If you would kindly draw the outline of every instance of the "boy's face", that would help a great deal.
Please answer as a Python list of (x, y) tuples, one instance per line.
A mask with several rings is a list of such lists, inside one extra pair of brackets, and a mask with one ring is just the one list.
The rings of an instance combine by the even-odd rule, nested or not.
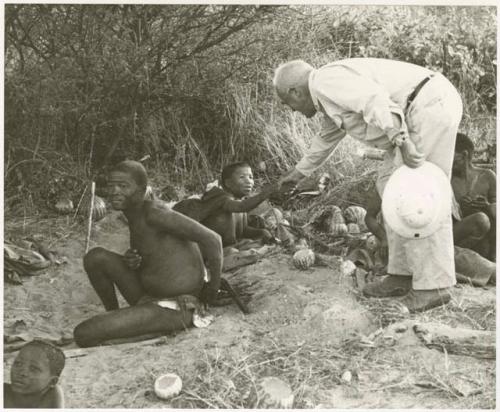
[(15, 359), (11, 369), (11, 387), (14, 392), (22, 394), (29, 394), (41, 392), (57, 382), (57, 377), (52, 376), (49, 365), (49, 360), (46, 354), (41, 348), (32, 347), (22, 348)]
[(459, 173), (464, 171), (466, 167), (468, 160), (468, 153), (467, 151), (463, 151), (461, 152), (455, 152), (454, 154), (454, 158), (452, 167), (452, 171), (455, 173)]
[(254, 185), (254, 181), (252, 171), (250, 167), (238, 167), (233, 173), (230, 178), (225, 180), (225, 186), (237, 197), (241, 197), (249, 195), (253, 189)]
[(108, 183), (108, 197), (114, 210), (124, 210), (132, 205), (142, 201), (144, 198), (144, 193), (129, 173), (118, 171), (114, 171), (110, 173)]

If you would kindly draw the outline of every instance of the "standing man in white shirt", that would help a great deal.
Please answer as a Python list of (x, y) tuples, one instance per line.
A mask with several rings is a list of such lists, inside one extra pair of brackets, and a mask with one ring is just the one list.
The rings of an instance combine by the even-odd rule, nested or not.
[[(435, 163), (450, 178), (454, 154), (455, 138), (462, 115), (462, 102), (458, 93), (451, 83), (439, 73), (410, 63), (374, 58), (354, 58), (334, 62), (317, 69), (302, 60), (290, 61), (277, 68), (273, 82), (278, 95), (282, 103), (310, 118), (319, 112), (323, 114), (323, 126), (321, 131), (313, 140), (309, 149), (293, 170), (281, 179), (280, 183), (295, 183), (309, 175), (326, 161), (346, 134), (370, 146), (386, 150), (385, 159), (378, 172), (377, 189), (381, 197), (386, 183), (393, 171), (403, 164), (413, 168), (418, 167), (425, 161)], [(450, 300), (450, 288), (456, 283), (453, 250), (451, 212), (449, 217), (433, 235), (419, 240), (402, 238), (386, 225), (389, 251), (388, 275), (381, 281), (368, 284), (363, 291), (366, 296), (373, 297), (405, 296), (401, 299), (411, 312), (423, 311), (446, 303)]]

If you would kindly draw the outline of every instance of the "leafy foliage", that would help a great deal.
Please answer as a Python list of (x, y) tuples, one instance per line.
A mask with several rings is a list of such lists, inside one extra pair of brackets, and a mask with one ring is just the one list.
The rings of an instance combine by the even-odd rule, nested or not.
[(475, 130), (474, 118), (494, 115), (496, 110), (496, 19), (494, 7), (327, 6), (189, 5), (12, 5), (5, 6), (5, 172), (7, 200), (19, 201), (29, 195), (38, 200), (47, 200), (49, 182), (67, 174), (73, 176), (71, 187), (61, 189), (76, 197), (75, 187), (99, 173), (108, 165), (124, 158), (138, 158), (150, 153), (148, 168), (157, 170), (159, 178), (197, 189), (216, 175), (224, 163), (238, 159), (254, 162), (265, 160), (272, 175), (292, 166), (319, 125), (316, 121), (308, 122), (278, 108), (270, 82), (275, 65), (292, 58), (302, 58), (317, 66), (338, 58), (366, 56), (404, 60), (442, 71), (457, 87), (464, 98), (466, 127)]

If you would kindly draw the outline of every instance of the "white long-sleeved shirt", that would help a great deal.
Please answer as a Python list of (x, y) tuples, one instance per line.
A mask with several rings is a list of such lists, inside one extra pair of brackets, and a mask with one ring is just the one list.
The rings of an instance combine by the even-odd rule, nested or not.
[[(323, 114), (322, 131), (312, 139), (310, 148), (296, 166), (297, 171), (308, 176), (326, 161), (340, 141), (346, 134), (371, 146), (386, 149), (392, 147), (391, 140), (401, 132), (408, 132), (404, 114), (408, 97), (417, 85), (426, 77), (434, 73), (428, 69), (409, 63), (384, 59), (366, 58), (354, 58), (334, 62), (312, 71), (309, 77), (309, 88), (312, 99), (317, 111)], [(401, 128), (394, 128), (392, 114), (396, 114), (401, 120)]]

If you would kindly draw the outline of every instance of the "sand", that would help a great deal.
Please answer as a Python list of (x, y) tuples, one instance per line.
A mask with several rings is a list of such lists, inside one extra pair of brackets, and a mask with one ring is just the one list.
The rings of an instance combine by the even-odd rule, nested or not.
[[(379, 327), (373, 316), (358, 298), (351, 277), (342, 275), (340, 268), (314, 267), (302, 272), (293, 266), (290, 255), (280, 252), (265, 257), (253, 265), (238, 269), (227, 277), (237, 283), (239, 279), (255, 282), (249, 307), (252, 313), (245, 316), (233, 305), (211, 309), (216, 321), (204, 329), (193, 328), (165, 338), (154, 346), (146, 344), (107, 346), (85, 350), (85, 356), (68, 358), (61, 380), (69, 408), (129, 408), (204, 407), (224, 407), (224, 396), (230, 396), (235, 380), (227, 379), (228, 390), (221, 393), (217, 402), (204, 396), (199, 382), (225, 381), (225, 376), (208, 376), (214, 358), (229, 359), (243, 359), (268, 341), (277, 346), (323, 345), (334, 348), (345, 348), (346, 343), (372, 334)], [(455, 356), (446, 357), (440, 352), (428, 349), (407, 333), (391, 346), (378, 348), (349, 358), (348, 354), (332, 368), (332, 376), (320, 384), (306, 377), (307, 371), (292, 382), (292, 388), (301, 393), (295, 406), (301, 408), (326, 407), (389, 408), (420, 407), (468, 407), (473, 400), (450, 395), (441, 389), (417, 385), (436, 372), (437, 376), (446, 368), (453, 370), (465, 369), (481, 383), (495, 387), (495, 362)], [(73, 234), (55, 245), (58, 253), (67, 258), (67, 263), (52, 267), (39, 277), (23, 278), (25, 284), (18, 286), (5, 284), (4, 299), (4, 321), (6, 327), (21, 319), (26, 323), (28, 331), (36, 327), (34, 335), (44, 333), (57, 339), (71, 337), (73, 328), (81, 321), (104, 310), (83, 272), (84, 235)], [(91, 246), (99, 245), (123, 253), (128, 247), (128, 231), (124, 222), (113, 212), (95, 226)], [(154, 378), (169, 371), (177, 374), (183, 379), (183, 396), (171, 401), (160, 400), (153, 393)], [(456, 305), (475, 298), (480, 304), (494, 305), (495, 288), (475, 289), (467, 286), (456, 289)], [(338, 370), (351, 369), (354, 377), (352, 385), (339, 384)], [(15, 353), (6, 353), (4, 357), (4, 379), (8, 381), (8, 372)], [(486, 397), (473, 402), (485, 408), (491, 404), (491, 387)], [(69, 355), (76, 346), (72, 343), (63, 347)], [(448, 323), (458, 323), (451, 316)], [(244, 393), (246, 388), (236, 388)]]

